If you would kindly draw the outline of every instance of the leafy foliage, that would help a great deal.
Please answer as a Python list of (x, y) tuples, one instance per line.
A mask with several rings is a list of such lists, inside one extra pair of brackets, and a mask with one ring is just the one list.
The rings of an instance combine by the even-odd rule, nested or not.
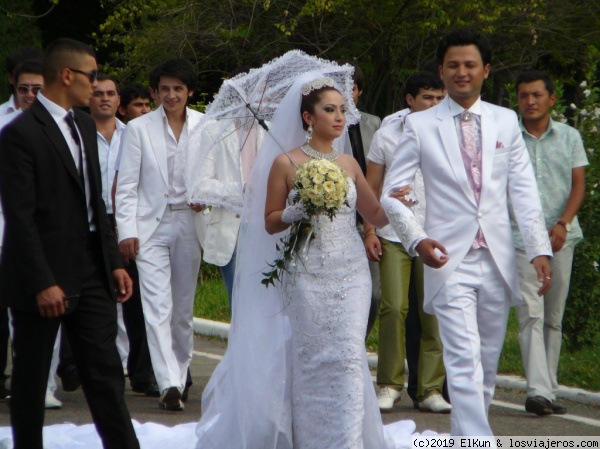
[[(39, 29), (35, 25), (35, 18), (33, 17), (32, 0), (12, 0), (8, 6), (0, 6), (0, 39), (0, 63), (3, 64), (7, 55), (21, 47), (27, 46), (34, 47), (39, 47), (41, 42)], [(12, 93), (12, 87), (6, 82), (0, 82), (0, 99), (7, 99)]]
[(579, 87), (581, 98), (581, 106), (571, 105), (570, 110), (573, 115), (573, 124), (581, 132), (590, 165), (586, 169), (586, 198), (578, 214), (579, 219), (585, 238), (576, 248), (573, 266), (570, 291), (563, 321), (563, 334), (569, 350), (578, 350), (586, 346), (593, 345), (600, 330), (600, 272), (597, 265), (600, 260), (600, 235), (598, 227), (600, 223), (600, 140), (600, 88), (584, 81)]

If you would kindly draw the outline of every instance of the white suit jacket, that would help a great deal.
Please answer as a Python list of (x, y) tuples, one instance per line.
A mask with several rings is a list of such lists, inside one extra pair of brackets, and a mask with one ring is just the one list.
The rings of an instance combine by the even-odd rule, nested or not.
[[(482, 153), (482, 188), (479, 207), (476, 201), (463, 164), (454, 117), (464, 109), (447, 97), (438, 106), (408, 116), (395, 160), (385, 178), (382, 200), (382, 204), (404, 246), (414, 252), (415, 243), (425, 236), (439, 241), (448, 251), (449, 261), (440, 269), (425, 267), (425, 291), (424, 310), (433, 314), (431, 303), (448, 277), (459, 265), (469, 250), (480, 226), (491, 254), (512, 294), (514, 305), (521, 301), (508, 207), (508, 197), (510, 197), (519, 227), (527, 244), (526, 250), (530, 260), (539, 255), (552, 255), (534, 175), (527, 150), (521, 134), (516, 114), (511, 110), (480, 101), (481, 111)], [(418, 168), (422, 170), (427, 205), (424, 230), (420, 227), (409, 209), (400, 202), (387, 196), (392, 190), (411, 183)]]
[[(129, 122), (122, 137), (121, 156), (115, 201), (119, 243), (128, 238), (138, 238), (140, 246), (144, 244), (155, 231), (167, 208), (169, 191), (168, 178), (167, 153), (161, 105), (156, 110), (144, 115)], [(188, 108), (187, 113), (187, 123), (188, 133), (192, 131), (203, 114)]]

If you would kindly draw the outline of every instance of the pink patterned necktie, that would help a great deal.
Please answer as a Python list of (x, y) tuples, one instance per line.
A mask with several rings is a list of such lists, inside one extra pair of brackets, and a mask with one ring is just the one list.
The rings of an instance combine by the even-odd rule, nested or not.
[(478, 148), (478, 143), (477, 128), (475, 125), (475, 120), (470, 112), (466, 111), (460, 117), (461, 128), (463, 140), (463, 150), (468, 157), (465, 163), (468, 163), (468, 172), (469, 172), (476, 201), (479, 204), (481, 189), (481, 152)]

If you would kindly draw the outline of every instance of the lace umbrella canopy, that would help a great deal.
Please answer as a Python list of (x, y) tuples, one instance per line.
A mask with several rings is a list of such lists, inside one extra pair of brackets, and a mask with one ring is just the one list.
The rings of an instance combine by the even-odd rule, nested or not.
[[(223, 207), (238, 212), (242, 210), (244, 186), (252, 170), (254, 160), (264, 138), (275, 139), (269, 129), (269, 122), (273, 117), (280, 103), (298, 76), (313, 73), (331, 78), (347, 100), (352, 98), (352, 79), (353, 67), (311, 56), (299, 50), (292, 50), (258, 68), (224, 81), (214, 100), (207, 108), (204, 116), (192, 133), (188, 147), (185, 177), (189, 203)], [(360, 116), (351, 99), (347, 105), (347, 124), (356, 123)], [(214, 175), (226, 164), (238, 167), (237, 172), (230, 170), (228, 174)], [(283, 152), (290, 150), (277, 143)]]

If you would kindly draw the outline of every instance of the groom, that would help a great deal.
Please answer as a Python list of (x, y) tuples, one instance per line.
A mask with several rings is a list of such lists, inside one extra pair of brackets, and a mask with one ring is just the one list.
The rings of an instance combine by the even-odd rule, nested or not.
[[(481, 88), (490, 71), (491, 49), (486, 38), (478, 33), (463, 30), (449, 34), (438, 44), (437, 55), (441, 76), (449, 95), (436, 107), (408, 116), (394, 161), (385, 179), (382, 203), (398, 236), (411, 255), (418, 254), (426, 265), (424, 311), (437, 315), (452, 405), (451, 435), (493, 435), (486, 416), (494, 393), (497, 366), (502, 347), (511, 300), (521, 303), (509, 214), (509, 200), (526, 243), (527, 255), (537, 274), (540, 296), (551, 286), (551, 270), (548, 260), (552, 253), (545, 226), (533, 171), (515, 112), (480, 101)], [(419, 167), (423, 175), (427, 205), (424, 232), (408, 208), (391, 197), (401, 187), (411, 183)]]

